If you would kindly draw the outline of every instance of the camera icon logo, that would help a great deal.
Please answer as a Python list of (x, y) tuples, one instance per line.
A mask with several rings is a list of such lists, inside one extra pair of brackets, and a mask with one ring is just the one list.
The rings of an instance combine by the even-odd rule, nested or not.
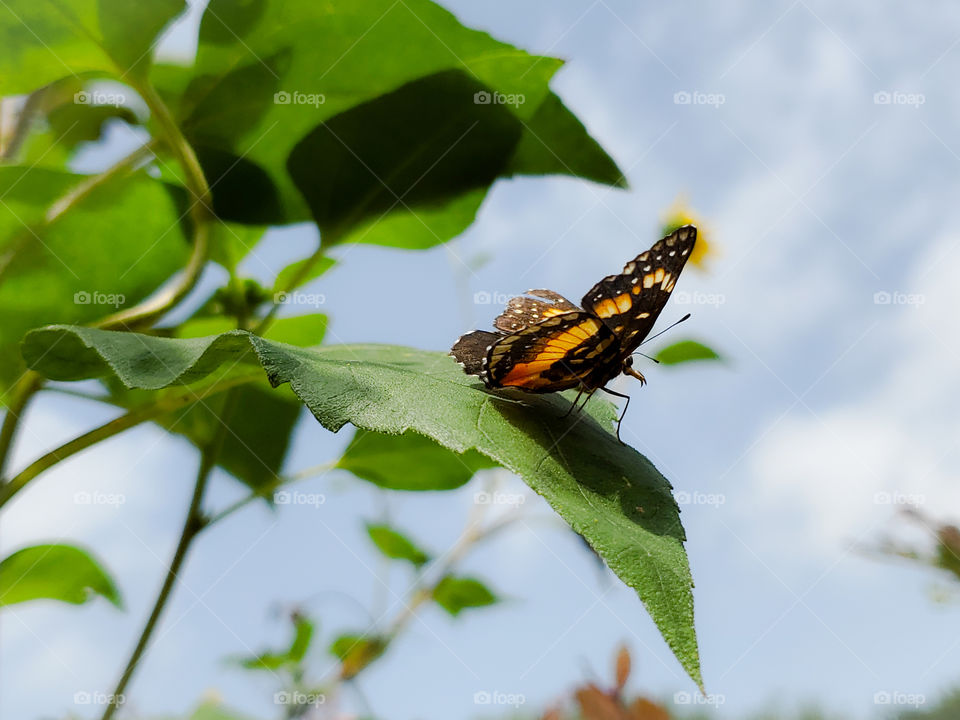
[(492, 96), (490, 92), (486, 91), (478, 91), (473, 95), (474, 104), (481, 104), (485, 105), (490, 104), (492, 100)]
[(289, 92), (285, 91), (279, 91), (274, 94), (274, 103), (281, 105), (287, 105), (291, 103), (291, 96)]

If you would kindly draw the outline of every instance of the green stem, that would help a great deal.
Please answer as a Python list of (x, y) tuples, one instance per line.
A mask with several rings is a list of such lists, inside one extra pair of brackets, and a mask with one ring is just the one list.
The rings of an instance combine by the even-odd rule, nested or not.
[[(31, 370), (27, 370), (10, 390), (11, 397), (0, 429), (0, 478), (3, 477), (19, 424), (26, 406), (34, 394), (41, 388), (43, 380), (40, 375)], [(0, 479), (0, 494), (5, 489)]]
[(323, 473), (336, 467), (336, 462), (331, 462), (312, 467), (283, 478), (279, 478), (268, 486), (241, 498), (209, 518), (205, 527), (211, 527), (256, 501), (269, 497), (276, 489)]
[(185, 174), (185, 183), (191, 195), (189, 212), (193, 225), (194, 233), (191, 256), (183, 272), (176, 280), (151, 297), (136, 305), (109, 316), (95, 325), (105, 329), (134, 329), (150, 325), (178, 303), (196, 286), (209, 255), (210, 230), (213, 217), (211, 190), (195, 152), (183, 134), (163, 100), (149, 83), (138, 83), (136, 88), (143, 98), (160, 127), (163, 134), (163, 140), (177, 159)]
[(139, 407), (113, 420), (71, 440), (37, 459), (0, 488), (0, 508), (4, 505), (38, 475), (71, 456), (99, 442), (135, 426), (186, 406), (238, 385), (247, 383), (261, 377), (257, 376), (242, 376), (208, 386), (200, 391), (190, 391)]
[(179, 540), (164, 580), (151, 612), (142, 630), (136, 645), (108, 701), (101, 720), (110, 720), (123, 702), (125, 690), (148, 646), (158, 622), (171, 595), (187, 553), (193, 541), (206, 524), (202, 510), (202, 501), (207, 484), (226, 434), (227, 420), (235, 404), (237, 395), (232, 391), (225, 400), (220, 416), (221, 425), (212, 441), (202, 450), (200, 463), (192, 495)]

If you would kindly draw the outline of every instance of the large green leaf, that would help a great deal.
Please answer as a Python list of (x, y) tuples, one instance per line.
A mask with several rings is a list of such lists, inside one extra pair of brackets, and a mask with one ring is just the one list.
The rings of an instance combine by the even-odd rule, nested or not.
[(335, 432), (348, 423), (385, 434), (416, 431), (460, 454), (473, 448), (519, 475), (592, 545), (621, 579), (636, 590), (671, 648), (692, 678), (701, 683), (693, 614), (692, 584), (677, 505), (668, 482), (645, 457), (618, 441), (613, 431), (615, 408), (605, 401), (593, 401), (580, 416), (564, 417), (570, 397), (489, 392), (444, 354), (391, 346), (349, 345), (305, 349), (281, 344), (238, 331), (207, 339), (177, 340), (56, 325), (30, 332), (23, 343), (24, 355), (32, 368), (55, 379), (78, 379), (112, 373), (130, 387), (153, 388), (209, 374), (219, 361), (258, 359), (274, 386), (287, 382), (323, 426)]
[(42, 220), (49, 205), (83, 180), (83, 176), (36, 168), (0, 167), (0, 306), (0, 392), (23, 371), (17, 345), (27, 330), (55, 321), (85, 323), (106, 316), (151, 294), (184, 264), (190, 249), (181, 219), (183, 212), (182, 193), (141, 173), (105, 183), (54, 224), (44, 227)]
[(617, 165), (588, 133), (578, 118), (567, 108), (559, 97), (551, 92), (529, 120), (524, 122), (523, 134), (508, 168), (509, 172), (520, 174), (543, 174), (550, 173), (569, 174), (617, 187), (627, 187), (626, 179)]
[(452, 451), (416, 431), (396, 435), (358, 430), (337, 464), (339, 468), (347, 470), (362, 479), (387, 489), (420, 491), (456, 489), (467, 483), (478, 470), (496, 466), (495, 462), (474, 450), (458, 453)]
[(121, 598), (116, 585), (99, 563), (86, 552), (76, 547), (62, 544), (29, 546), (13, 553), (0, 562), (0, 606), (40, 599), (52, 599), (74, 604), (84, 604), (95, 595), (100, 595), (116, 606), (121, 608)]
[(472, 221), (490, 183), (500, 174), (576, 173), (603, 182), (620, 185), (620, 174), (613, 162), (547, 87), (561, 60), (535, 56), (461, 25), (451, 13), (430, 0), (383, 0), (314, 2), (310, 0), (211, 0), (201, 24), (196, 65), (191, 74), (182, 69), (159, 65), (153, 76), (165, 99), (175, 110), (214, 188), (214, 207), (222, 217), (241, 222), (286, 223), (316, 218), (332, 239), (421, 248), (444, 242), (463, 231)]
[(187, 7), (184, 0), (151, 0), (147, 2), (131, 2), (127, 0), (6, 0), (0, 8), (0, 96), (25, 93), (65, 76), (91, 73), (112, 75), (120, 78), (143, 75), (149, 68), (154, 41), (161, 30)]

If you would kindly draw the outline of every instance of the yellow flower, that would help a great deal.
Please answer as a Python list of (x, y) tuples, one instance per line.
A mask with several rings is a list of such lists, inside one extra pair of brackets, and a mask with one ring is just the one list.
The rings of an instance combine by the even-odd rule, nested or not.
[(708, 239), (709, 234), (707, 228), (690, 207), (686, 197), (682, 193), (662, 215), (662, 235), (665, 236), (682, 226), (689, 224), (695, 225), (698, 231), (696, 244), (688, 262), (701, 270), (707, 270), (706, 258), (716, 254)]

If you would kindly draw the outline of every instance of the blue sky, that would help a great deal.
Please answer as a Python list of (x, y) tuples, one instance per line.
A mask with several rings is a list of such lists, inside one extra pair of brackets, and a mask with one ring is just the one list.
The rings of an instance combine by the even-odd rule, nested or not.
[[(931, 601), (936, 575), (914, 567), (873, 562), (857, 548), (890, 533), (920, 542), (928, 536), (904, 524), (884, 496), (911, 497), (932, 515), (950, 518), (960, 502), (956, 309), (960, 304), (956, 199), (960, 184), (960, 102), (953, 87), (960, 68), (960, 9), (945, 1), (926, 5), (807, 2), (642, 5), (626, 1), (511, 3), (444, 2), (465, 23), (529, 50), (567, 59), (552, 85), (625, 170), (632, 189), (617, 191), (565, 178), (525, 178), (497, 184), (472, 227), (450, 246), (416, 254), (363, 246), (337, 248), (341, 264), (308, 290), (324, 293), (332, 324), (327, 342), (372, 341), (444, 350), (467, 328), (488, 326), (498, 308), (473, 302), (474, 293), (510, 294), (545, 286), (574, 298), (656, 240), (661, 212), (683, 192), (703, 218), (716, 251), (708, 274), (687, 270), (676, 291), (715, 295), (715, 305), (667, 306), (665, 321), (692, 309), (694, 316), (674, 337), (697, 336), (724, 353), (727, 363), (675, 369), (646, 366), (647, 388), (625, 378), (613, 387), (634, 394), (623, 437), (647, 455), (682, 493), (722, 496), (722, 503), (683, 506), (707, 690), (724, 697), (716, 716), (739, 719), (748, 710), (815, 700), (852, 718), (880, 717), (876, 693), (920, 694), (929, 702), (960, 679), (958, 604)], [(365, 626), (368, 611), (394, 613), (410, 576), (380, 566), (363, 535), (362, 520), (387, 516), (437, 552), (454, 543), (471, 509), (478, 482), (452, 494), (382, 497), (348, 476), (331, 473), (300, 486), (328, 497), (323, 507), (249, 508), (198, 541), (148, 657), (129, 692), (131, 708), (142, 714), (182, 713), (207, 694), (258, 717), (274, 716), (273, 685), (231, 669), (222, 659), (283, 642), (287, 631), (276, 611), (297, 602), (318, 617), (324, 635)], [(359, 683), (376, 712), (389, 718), (469, 718), (490, 714), (472, 702), (477, 691), (522, 693), (530, 708), (542, 708), (586, 677), (608, 677), (613, 650), (624, 641), (635, 654), (634, 689), (668, 698), (694, 690), (632, 592), (599, 570), (544, 503), (527, 491), (523, 522), (467, 557), (462, 569), (484, 578), (509, 602), (453, 620), (431, 608)], [(73, 693), (111, 688), (156, 592), (189, 495), (196, 459), (184, 442), (143, 426), (65, 463), (19, 496), (3, 520), (6, 547), (63, 537), (89, 546), (112, 568), (126, 597), (126, 613), (98, 603), (78, 609), (42, 604), (6, 612), (0, 659), (0, 713), (5, 717), (95, 716), (95, 709), (73, 705)], [(33, 405), (16, 459), (20, 463), (110, 417), (110, 410), (52, 394)], [(313, 229), (299, 226), (270, 236), (245, 269), (263, 279), (316, 242)], [(333, 459), (349, 438), (347, 430), (334, 437), (305, 417), (288, 461), (292, 471)], [(123, 506), (75, 506), (74, 492), (121, 492)], [(242, 492), (229, 478), (215, 479), (210, 506), (224, 505)], [(171, 32), (163, 51), (183, 54), (188, 32)], [(715, 104), (676, 104), (682, 92), (723, 98)], [(517, 479), (495, 472), (501, 490), (525, 492)], [(389, 296), (372, 304), (367, 287), (392, 287)], [(313, 663), (319, 674), (330, 665), (319, 648)]]

